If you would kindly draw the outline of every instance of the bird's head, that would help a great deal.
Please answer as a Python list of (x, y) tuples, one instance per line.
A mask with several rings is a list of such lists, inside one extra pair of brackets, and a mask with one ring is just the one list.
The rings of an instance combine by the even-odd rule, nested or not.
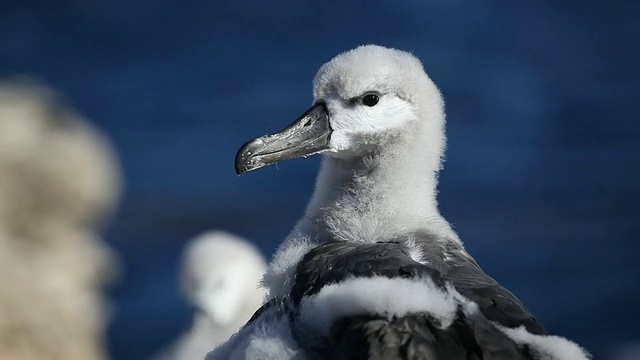
[(444, 145), (444, 116), (443, 103), (439, 91), (424, 71), (420, 61), (407, 52), (374, 45), (366, 45), (341, 54), (321, 67), (314, 79), (314, 105), (288, 127), (279, 132), (249, 141), (240, 149), (236, 157), (236, 170), (238, 174), (261, 167), (276, 161), (320, 153), (346, 159), (378, 153), (397, 144), (410, 143), (424, 147), (424, 152), (433, 154), (439, 161)]

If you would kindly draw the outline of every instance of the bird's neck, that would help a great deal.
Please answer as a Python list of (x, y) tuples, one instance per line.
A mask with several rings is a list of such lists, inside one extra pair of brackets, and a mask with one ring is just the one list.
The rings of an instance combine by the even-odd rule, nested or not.
[(447, 237), (458, 238), (438, 211), (436, 195), (437, 175), (440, 165), (440, 159), (424, 159), (424, 149), (408, 146), (397, 146), (391, 151), (370, 154), (366, 156), (347, 159), (325, 156), (317, 179), (315, 192), (309, 204), (304, 217), (297, 225), (295, 232), (322, 241), (328, 239), (355, 242), (368, 242), (385, 241), (410, 231), (425, 230)]

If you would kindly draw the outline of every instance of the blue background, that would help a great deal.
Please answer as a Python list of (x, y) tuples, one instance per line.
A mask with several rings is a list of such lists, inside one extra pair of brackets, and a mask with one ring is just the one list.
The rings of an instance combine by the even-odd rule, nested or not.
[(174, 287), (178, 254), (189, 237), (208, 229), (225, 229), (253, 239), (268, 257), (300, 215), (312, 191), (319, 158), (287, 161), (238, 178), (233, 172), (233, 158), (238, 147), (248, 139), (282, 128), (311, 104), (311, 79), (320, 65), (338, 53), (364, 43), (376, 43), (415, 52), (447, 100), (449, 148), (440, 188), (441, 209), (484, 269), (520, 297), (552, 332), (568, 336), (600, 356), (617, 343), (640, 339), (640, 264), (637, 260), (640, 192), (640, 101), (640, 1), (390, 1), (275, 1), (27, 0), (0, 4), (0, 76), (22, 73), (38, 76), (67, 95), (71, 102), (111, 137), (122, 160), (127, 188), (121, 207), (107, 234), (107, 241), (121, 253), (126, 266), (125, 278), (111, 292), (114, 314), (108, 335), (111, 355), (117, 360), (144, 359), (189, 325), (189, 310)]

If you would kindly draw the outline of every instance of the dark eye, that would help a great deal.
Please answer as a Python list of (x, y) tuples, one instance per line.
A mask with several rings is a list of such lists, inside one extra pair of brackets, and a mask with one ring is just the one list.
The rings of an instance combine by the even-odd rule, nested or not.
[(363, 104), (369, 107), (373, 107), (374, 106), (378, 103), (379, 99), (379, 96), (375, 94), (368, 94), (364, 96), (363, 95), (362, 102)]

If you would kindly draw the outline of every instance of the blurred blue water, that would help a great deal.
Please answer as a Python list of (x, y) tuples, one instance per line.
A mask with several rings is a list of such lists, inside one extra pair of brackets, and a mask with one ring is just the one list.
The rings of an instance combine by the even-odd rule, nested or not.
[(122, 206), (106, 238), (123, 255), (127, 269), (123, 282), (112, 291), (114, 317), (109, 332), (109, 347), (115, 360), (143, 359), (189, 324), (189, 311), (174, 288), (177, 257), (186, 239), (206, 229), (221, 228), (252, 238), (269, 256), (300, 215), (312, 190), (319, 159), (293, 160), (238, 178), (233, 173), (233, 157), (238, 147), (249, 138), (279, 129), (306, 109), (311, 101), (310, 82), (318, 67), (337, 53), (363, 43), (375, 43), (410, 50), (419, 56), (447, 99), (449, 150), (440, 192), (442, 213), (454, 224), (469, 249), (486, 270), (525, 301), (548, 328), (578, 341), (599, 355), (616, 342), (639, 339), (640, 265), (637, 260), (640, 192), (640, 101), (640, 24), (637, 20), (640, 3), (583, 0), (522, 2), (461, 0), (441, 2), (383, 0), (304, 2), (290, 0), (256, 1), (150, 1), (59, 1), (33, 0), (0, 4), (0, 76), (23, 72), (38, 76), (67, 94), (72, 103), (112, 137), (123, 163), (127, 188)]

